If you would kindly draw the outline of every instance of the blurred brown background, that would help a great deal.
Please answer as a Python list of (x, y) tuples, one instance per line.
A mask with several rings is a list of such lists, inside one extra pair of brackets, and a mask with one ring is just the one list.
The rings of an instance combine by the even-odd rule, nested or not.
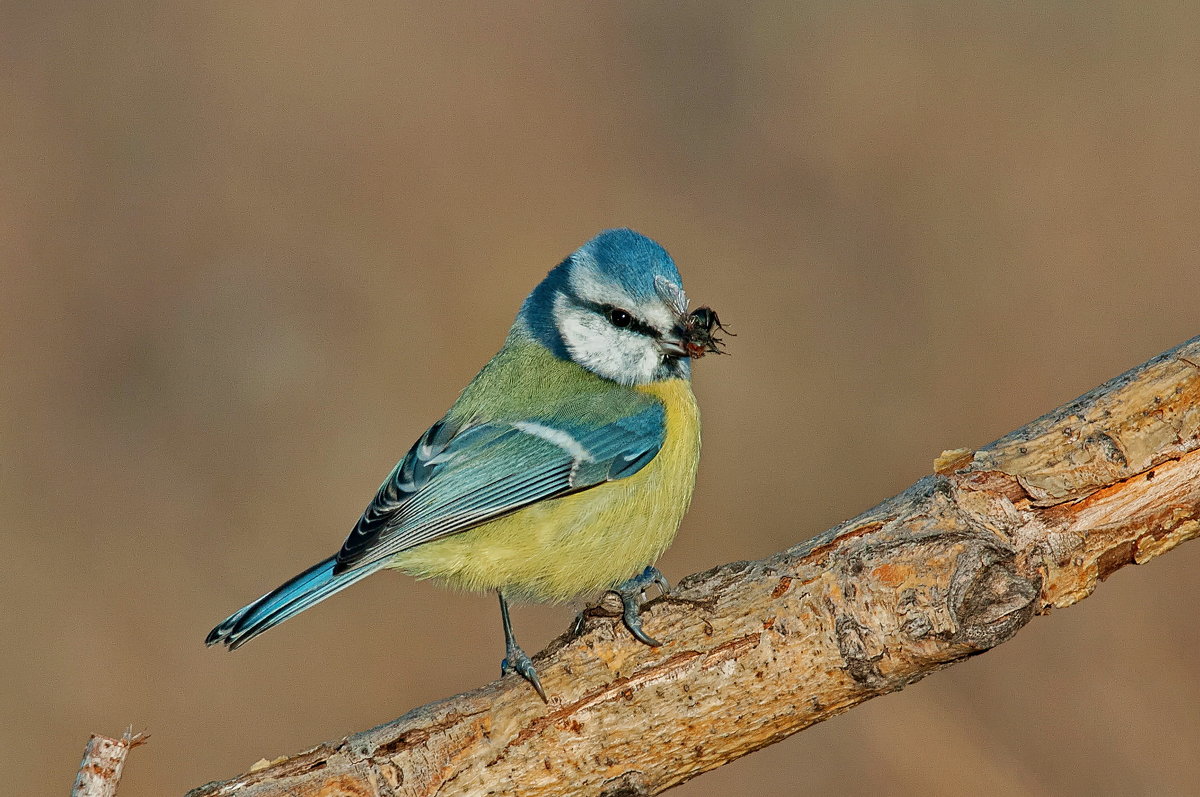
[[(257, 2), (172, 9), (129, 3), (0, 5), (0, 395), (5, 576), (0, 582), (0, 751), (8, 794), (65, 794), (88, 733), (148, 728), (154, 738), (132, 756), (121, 795), (168, 795), (394, 717), (414, 706), (494, 679), (503, 648), (495, 602), (388, 574), (371, 579), (231, 655), (201, 646), (206, 631), (228, 613), (336, 548), (384, 474), (499, 345), (520, 301), (550, 266), (601, 228), (628, 224), (663, 241), (677, 259), (694, 300), (715, 305), (738, 333), (730, 357), (700, 362), (695, 382), (705, 416), (705, 455), (694, 509), (661, 567), (673, 579), (727, 560), (762, 557), (860, 512), (924, 475), (942, 448), (980, 445), (1196, 333), (1200, 236), (1200, 5), (1124, 3), (724, 4), (308, 4)], [(681, 787), (680, 796), (753, 793), (879, 795), (1196, 794), (1200, 717), (1199, 544), (1116, 576), (1084, 604), (1039, 620), (1006, 646)], [(516, 622), (531, 652), (566, 628), (569, 609), (521, 608)]]

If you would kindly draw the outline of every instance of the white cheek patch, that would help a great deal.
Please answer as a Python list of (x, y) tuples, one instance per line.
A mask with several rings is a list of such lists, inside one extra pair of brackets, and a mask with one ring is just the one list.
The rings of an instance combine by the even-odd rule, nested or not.
[(641, 384), (652, 380), (661, 363), (662, 355), (654, 341), (644, 335), (614, 327), (605, 319), (596, 313), (573, 304), (566, 295), (559, 293), (554, 298), (554, 322), (572, 359), (577, 363), (602, 377), (624, 384)]

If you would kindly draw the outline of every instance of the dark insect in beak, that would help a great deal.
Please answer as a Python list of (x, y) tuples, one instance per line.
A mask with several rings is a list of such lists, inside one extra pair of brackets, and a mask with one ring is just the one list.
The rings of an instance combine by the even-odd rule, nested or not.
[(730, 336), (737, 336), (723, 326), (715, 310), (707, 306), (703, 306), (691, 311), (681, 322), (681, 337), (688, 356), (693, 359), (699, 359), (707, 353), (720, 354), (728, 354), (721, 349), (725, 345), (723, 338), (717, 336), (714, 331), (719, 331)]

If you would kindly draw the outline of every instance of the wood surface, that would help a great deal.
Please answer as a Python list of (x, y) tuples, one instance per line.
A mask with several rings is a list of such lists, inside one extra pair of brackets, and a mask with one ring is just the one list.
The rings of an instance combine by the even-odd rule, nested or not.
[(89, 738), (71, 793), (71, 797), (115, 797), (121, 778), (128, 753), (131, 749), (144, 743), (148, 737), (143, 733), (134, 734), (131, 727), (118, 739), (95, 734)]
[(417, 709), (385, 725), (340, 739), (189, 793), (189, 797), (304, 795), (605, 795), (619, 797), (654, 794), (1008, 640), (1035, 616), (1084, 599), (1117, 568), (1145, 562), (1200, 534), (1200, 336), (1163, 354), (977, 451), (948, 451), (934, 462), (934, 474), (858, 517), (765, 560), (727, 564), (686, 578), (671, 595), (654, 600), (643, 611), (646, 631), (666, 644), (653, 649), (636, 642), (614, 619), (594, 618), (581, 638), (557, 640), (534, 659), (552, 701), (544, 705), (524, 681), (515, 676)]

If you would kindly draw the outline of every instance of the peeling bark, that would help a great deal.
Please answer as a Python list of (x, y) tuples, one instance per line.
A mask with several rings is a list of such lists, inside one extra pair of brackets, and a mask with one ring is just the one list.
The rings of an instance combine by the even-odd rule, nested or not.
[(1112, 572), (1129, 564), (1141, 564), (1200, 534), (1200, 338), (1194, 338), (977, 451), (958, 449), (937, 458), (934, 474), (861, 516), (766, 560), (728, 564), (685, 579), (671, 595), (653, 601), (643, 610), (647, 631), (667, 644), (652, 649), (635, 642), (612, 620), (593, 620), (580, 639), (558, 639), (535, 659), (552, 702), (545, 706), (520, 678), (511, 678), (420, 708), (386, 725), (331, 742), (240, 777), (195, 789), (188, 797), (299, 795), (601, 794), (611, 797), (654, 794), (1012, 638), (1032, 617), (1086, 598)]

